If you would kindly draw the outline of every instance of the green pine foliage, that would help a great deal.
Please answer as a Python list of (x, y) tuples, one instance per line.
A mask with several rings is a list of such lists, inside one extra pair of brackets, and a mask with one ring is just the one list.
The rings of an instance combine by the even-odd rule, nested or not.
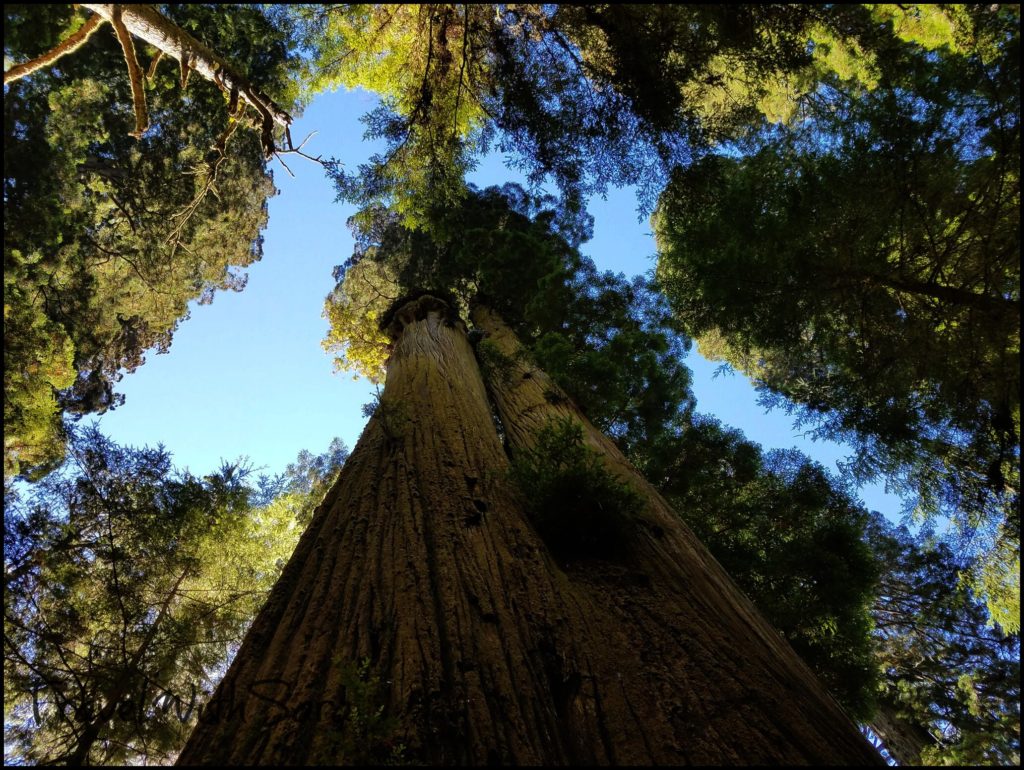
[(921, 726), (932, 738), (919, 759), (923, 765), (996, 765), (1016, 766), (1020, 760), (1020, 632), (993, 626), (985, 602), (959, 576), (966, 565), (947, 545), (912, 537), (906, 528), (892, 526), (876, 515), (870, 523), (870, 542), (878, 554), (882, 570), (880, 587), (874, 610), (878, 659), (881, 678), (878, 700), (909, 723)]
[(227, 463), (203, 478), (175, 470), (163, 447), (136, 449), (115, 445), (95, 428), (68, 428), (68, 460), (58, 469), (27, 490), (10, 489), (5, 499), (5, 761), (37, 764), (165, 764), (173, 760), (294, 547), (315, 506), (319, 504), (348, 453), (337, 439), (323, 456), (304, 452), (282, 475), (254, 483), (250, 467), (244, 462)]
[[(129, 136), (135, 125), (123, 52), (108, 28), (102, 28), (81, 48), (53, 65), (4, 87), (5, 476), (39, 477), (63, 458), (62, 415), (101, 413), (123, 401), (112, 389), (123, 373), (140, 367), (148, 352), (166, 353), (177, 325), (188, 316), (191, 302), (209, 303), (217, 291), (245, 287), (244, 267), (260, 258), (267, 197), (274, 193), (257, 134), (248, 130), (235, 130), (226, 143), (218, 141), (235, 127), (223, 95), (213, 84), (194, 76), (183, 93), (172, 59), (160, 63), (145, 84), (152, 127), (139, 139)], [(168, 16), (245, 70), (253, 82), (286, 102), (293, 88), (286, 79), (287, 30), (276, 27), (256, 7), (168, 6)], [(82, 20), (70, 6), (5, 5), (5, 59), (19, 61), (42, 54)], [(156, 52), (141, 43), (138, 48), (144, 69), (153, 61)]]
[(838, 480), (797, 450), (776, 450), (766, 453), (735, 430), (724, 429), (716, 420), (698, 414), (685, 429), (662, 438), (633, 459), (774, 626), (778, 628), (855, 719), (866, 720), (873, 714), (876, 668), (870, 611), (875, 595), (879, 567), (865, 539), (867, 515)]
[(556, 557), (567, 560), (589, 557), (614, 559), (624, 552), (636, 527), (636, 517), (642, 507), (641, 497), (626, 484), (610, 476), (604, 467), (599, 453), (584, 444), (582, 426), (570, 416), (549, 424), (538, 433), (535, 446), (516, 455), (512, 462), (511, 475), (523, 495), (528, 513), (539, 535)]
[(785, 407), (820, 436), (849, 441), (858, 448), (850, 468), (858, 481), (883, 479), (905, 495), (918, 518), (952, 517), (961, 549), (994, 555), (978, 568), (975, 586), (984, 588), (994, 612), (1019, 618), (1018, 533), (1010, 523), (1019, 513), (1020, 376), (1019, 371), (1019, 10), (973, 10), (971, 41), (934, 51), (903, 43), (879, 51), (876, 87), (854, 97), (834, 80), (823, 85), (792, 127), (762, 131), (732, 149), (677, 171), (654, 217), (660, 250), (658, 276), (684, 329), (699, 341), (702, 352), (744, 371), (761, 385), (766, 404)]
[[(331, 325), (323, 347), (336, 354), (336, 366), (379, 380), (388, 354), (388, 341), (378, 325), (394, 301), (415, 291), (432, 291), (451, 298), (465, 317), (472, 302), (483, 302), (496, 311), (512, 326), (536, 363), (570, 395), (594, 423), (625, 447), (651, 439), (692, 407), (689, 371), (682, 362), (689, 343), (676, 330), (667, 306), (647, 280), (600, 272), (579, 248), (590, 233), (589, 218), (547, 196), (532, 195), (515, 184), (481, 190), (470, 187), (460, 206), (433, 209), (430, 231), (410, 230), (395, 213), (376, 206), (360, 212), (349, 222), (357, 238), (354, 256), (336, 271), (337, 286), (327, 298), (324, 311)], [(486, 339), (478, 347), (478, 355), (487, 362)]]

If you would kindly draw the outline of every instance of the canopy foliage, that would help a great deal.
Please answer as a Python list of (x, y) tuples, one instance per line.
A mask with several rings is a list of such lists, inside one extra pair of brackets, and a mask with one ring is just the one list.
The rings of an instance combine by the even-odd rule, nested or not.
[(923, 542), (911, 536), (906, 527), (894, 527), (876, 514), (869, 525), (870, 540), (882, 566), (880, 587), (873, 611), (881, 678), (878, 700), (902, 720), (921, 727), (931, 738), (915, 762), (944, 765), (1018, 765), (1020, 760), (1020, 636), (993, 626), (985, 603), (959, 576), (965, 565), (946, 544)]
[(338, 439), (322, 457), (305, 452), (281, 475), (255, 480), (246, 461), (227, 462), (204, 478), (174, 469), (164, 447), (135, 449), (114, 444), (93, 427), (70, 428), (66, 463), (18, 497), (12, 489), (5, 500), (5, 759), (41, 763), (95, 764), (166, 763), (175, 756), (289, 555), (348, 453)]
[(397, 213), (377, 206), (361, 212), (349, 221), (357, 239), (355, 255), (336, 271), (337, 286), (327, 298), (325, 313), (331, 323), (324, 347), (338, 354), (336, 364), (374, 379), (382, 377), (389, 344), (379, 325), (395, 301), (413, 292), (428, 291), (450, 298), (465, 311), (472, 302), (483, 302), (503, 315), (545, 371), (573, 397), (595, 423), (626, 446), (643, 442), (673, 424), (691, 409), (690, 374), (681, 360), (689, 343), (674, 330), (663, 302), (647, 281), (601, 272), (575, 246), (590, 233), (589, 220), (560, 212), (554, 199), (530, 195), (515, 184), (478, 191), (471, 187), (458, 207), (433, 208), (430, 231), (409, 229)]
[[(397, 299), (419, 292), (438, 293), (461, 310), (483, 302), (502, 314), (537, 361), (653, 482), (854, 716), (867, 721), (877, 706), (931, 735), (923, 762), (1015, 764), (1019, 751), (1019, 7), (927, 5), (435, 5), (307, 5), (288, 9), (162, 6), (284, 104), (333, 88), (364, 88), (382, 99), (364, 122), (387, 149), (354, 172), (329, 164), (340, 198), (361, 206), (350, 222), (357, 244), (326, 302), (327, 347), (342, 367), (379, 381), (390, 351), (380, 325)], [(170, 707), (204, 697), (211, 673), (259, 603), (228, 585), (262, 587), (346, 454), (340, 443), (252, 486), (237, 463), (201, 479), (173, 471), (165, 451), (119, 449), (94, 431), (65, 430), (62, 416), (101, 412), (120, 403), (112, 386), (152, 350), (164, 353), (190, 302), (245, 285), (240, 269), (259, 257), (270, 184), (260, 137), (242, 130), (215, 85), (194, 81), (188, 88), (143, 45), (152, 128), (133, 140), (132, 96), (119, 47), (111, 34), (96, 34), (75, 54), (5, 88), (5, 474), (40, 479), (71, 450), (67, 464), (10, 507), (5, 624), (12, 737), (24, 759), (126, 761), (172, 755), (183, 736)], [(765, 403), (785, 407), (822, 436), (854, 443), (851, 479), (839, 480), (796, 451), (767, 452), (695, 410), (684, 356), (694, 337), (702, 350), (758, 380)], [(602, 273), (579, 249), (592, 232), (585, 199), (611, 185), (636, 185), (641, 212), (651, 212), (661, 254), (655, 280)], [(46, 51), (84, 21), (68, 6), (5, 6), (5, 58), (17, 62)], [(853, 502), (851, 483), (881, 478), (908, 498), (919, 517), (956, 523), (947, 543), (886, 525)], [(491, 148), (506, 153), (532, 186), (476, 189), (464, 177)], [(477, 339), (478, 361), (499, 375), (502, 363)], [(225, 601), (205, 614), (196, 592), (216, 590)], [(307, 55), (299, 78), (288, 80), (297, 41)], [(561, 197), (539, 192), (551, 180)]]
[[(166, 352), (179, 322), (188, 315), (190, 302), (209, 303), (217, 290), (244, 288), (243, 267), (260, 258), (267, 197), (273, 192), (258, 134), (237, 130), (239, 117), (230, 114), (220, 89), (197, 76), (183, 93), (178, 71), (146, 45), (136, 46), (148, 67), (145, 90), (152, 127), (135, 139), (133, 102), (123, 52), (108, 27), (54, 65), (5, 85), (4, 196), (5, 316), (5, 475), (39, 476), (63, 458), (62, 415), (101, 413), (123, 401), (112, 389), (121, 376), (143, 364), (147, 351)], [(285, 76), (290, 57), (286, 30), (270, 22), (257, 8), (200, 6), (168, 6), (169, 17), (248, 69), (253, 80), (286, 99), (293, 88)], [(5, 60), (30, 59), (46, 51), (84, 20), (69, 6), (5, 5)]]
[(677, 172), (661, 198), (655, 220), (660, 248), (658, 275), (684, 328), (700, 342), (702, 352), (744, 371), (762, 385), (765, 402), (792, 410), (819, 435), (852, 442), (858, 449), (851, 467), (858, 481), (882, 478), (907, 497), (919, 518), (951, 516), (964, 549), (993, 554), (979, 569), (978, 581), (1008, 628), (1014, 627), (1012, 605), (1019, 592), (1019, 437), (1020, 433), (1019, 368), (1019, 17), (1007, 9), (974, 12), (969, 42), (937, 53), (906, 45), (889, 50), (873, 89), (852, 97), (835, 81), (822, 84), (792, 126), (759, 132), (738, 146), (739, 153), (716, 154)]

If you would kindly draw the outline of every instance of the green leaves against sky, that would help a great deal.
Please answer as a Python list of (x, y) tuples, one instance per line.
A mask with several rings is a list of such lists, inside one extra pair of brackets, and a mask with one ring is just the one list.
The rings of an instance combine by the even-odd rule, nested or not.
[[(351, 222), (358, 243), (324, 309), (332, 327), (324, 344), (343, 367), (379, 380), (389, 352), (379, 324), (397, 298), (419, 291), (440, 292), (464, 311), (479, 301), (501, 312), (536, 360), (656, 484), (851, 712), (868, 721), (876, 707), (932, 736), (925, 761), (1013, 762), (1019, 751), (1019, 692), (1006, 687), (1019, 630), (1019, 7), (902, 5), (468, 5), (301, 6), (264, 12), (252, 6), (160, 6), (168, 17), (197, 35), (283, 104), (333, 88), (363, 88), (381, 97), (366, 126), (387, 148), (359, 169), (328, 165), (340, 197), (361, 207)], [(184, 91), (172, 62), (156, 63), (145, 84), (153, 128), (136, 141), (124, 56), (111, 35), (97, 34), (77, 52), (5, 89), (5, 475), (41, 479), (65, 456), (64, 416), (99, 413), (119, 403), (113, 384), (152, 351), (165, 352), (189, 302), (245, 286), (240, 269), (258, 258), (270, 184), (258, 134), (243, 128), (221, 142), (233, 119), (218, 88), (195, 78)], [(852, 442), (851, 478), (887, 480), (936, 531), (949, 518), (951, 534), (915, 543), (854, 505), (845, 484), (802, 456), (761, 450), (695, 410), (683, 357), (693, 338), (706, 354), (745, 372), (760, 384), (765, 402), (786, 408), (817, 434)], [(581, 250), (591, 228), (584, 202), (610, 185), (636, 185), (642, 212), (652, 213), (660, 254), (655, 281), (600, 274)], [(126, 617), (63, 544), (94, 536), (52, 513), (26, 515), (23, 537), (46, 540), (46, 589), (92, 601), (108, 625)], [(70, 6), (6, 6), (5, 66), (42, 54), (83, 20)], [(534, 186), (474, 189), (464, 179), (483, 152), (500, 149)], [(157, 607), (182, 571), (168, 555), (168, 569), (131, 587), (138, 607)], [(60, 690), (21, 671), (21, 709), (27, 693)], [(189, 580), (203, 568), (198, 541), (191, 541)], [(71, 618), (55, 649), (86, 632)], [(193, 512), (153, 524), (189, 529)], [(92, 553), (111, 575), (120, 555)], [(174, 481), (212, 495), (211, 480)], [(907, 650), (939, 664), (942, 674), (908, 658)], [(83, 694), (107, 686), (84, 678)], [(157, 52), (139, 45), (144, 67)]]
[[(210, 302), (218, 289), (241, 289), (246, 283), (242, 268), (261, 257), (260, 231), (266, 224), (266, 199), (274, 190), (265, 168), (258, 136), (249, 130), (235, 131), (229, 141), (221, 141), (233, 120), (219, 89), (197, 76), (182, 90), (177, 65), (169, 58), (151, 68), (146, 90), (152, 127), (139, 141), (128, 135), (135, 123), (123, 54), (112, 35), (101, 31), (56, 65), (5, 86), (5, 417), (5, 475), (38, 475), (59, 462), (63, 454), (62, 415), (100, 413), (121, 401), (112, 388), (123, 372), (139, 367), (147, 352), (165, 352), (191, 301)], [(266, 90), (286, 93), (287, 38), (258, 11), (240, 8), (227, 16), (210, 7), (182, 5), (167, 12), (188, 28), (206, 30), (207, 42), (239, 61)], [(70, 6), (10, 6), (6, 9), (5, 56), (17, 60), (38, 55), (64, 35), (77, 18)], [(156, 51), (139, 46), (144, 65), (154, 65)]]

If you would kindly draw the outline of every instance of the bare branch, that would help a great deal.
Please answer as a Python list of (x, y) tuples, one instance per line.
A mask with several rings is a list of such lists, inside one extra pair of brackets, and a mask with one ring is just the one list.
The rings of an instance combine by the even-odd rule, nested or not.
[(135, 131), (129, 134), (139, 139), (149, 126), (148, 113), (142, 79), (142, 71), (140, 67), (132, 38), (122, 20), (122, 6), (114, 4), (110, 19), (123, 50), (131, 85), (136, 123)]
[(295, 178), (295, 175), (284, 161), (282, 157), (280, 152), (276, 152), (275, 156), (287, 173), (293, 178)]
[(4, 72), (3, 81), (4, 85), (29, 75), (41, 68), (48, 66), (63, 56), (76, 50), (84, 44), (105, 20), (100, 15), (93, 15), (86, 20), (82, 27), (48, 52), (32, 60), (16, 65)]
[[(186, 80), (188, 71), (192, 69), (228, 93), (237, 88), (240, 99), (256, 109), (262, 118), (262, 139), (265, 155), (269, 158), (274, 152), (272, 128), (275, 123), (283, 127), (289, 126), (293, 119), (272, 100), (256, 88), (224, 59), (198, 40), (148, 5), (119, 5), (125, 27), (133, 34), (182, 63), (182, 81)], [(114, 14), (114, 6), (109, 4), (82, 4), (107, 20)]]
[(146, 76), (147, 81), (152, 81), (155, 75), (156, 69), (163, 56), (163, 51), (158, 49), (157, 53), (151, 62), (148, 70)]
[(325, 168), (329, 168), (329, 161), (324, 161), (320, 155), (315, 157), (302, 151), (302, 149), (311, 138), (319, 132), (313, 131), (302, 140), (298, 147), (291, 146), (290, 132), (288, 132), (288, 139), (289, 149), (283, 150), (275, 150), (274, 155), (293, 179), (294, 174), (284, 161), (281, 155), (293, 154), (320, 165)]
[[(215, 142), (210, 148), (213, 155), (211, 160), (207, 161), (207, 178), (201, 189), (189, 204), (171, 217), (175, 224), (165, 241), (172, 249), (172, 254), (179, 246), (185, 248), (181, 241), (186, 226), (199, 208), (206, 196), (212, 192), (215, 197), (219, 197), (215, 187), (221, 165), (225, 159), (227, 143), (239, 125), (242, 116), (240, 113), (238, 118), (230, 117), (227, 128), (220, 134)], [(246, 106), (242, 105), (239, 110), (244, 111)], [(199, 174), (198, 168), (192, 173)]]

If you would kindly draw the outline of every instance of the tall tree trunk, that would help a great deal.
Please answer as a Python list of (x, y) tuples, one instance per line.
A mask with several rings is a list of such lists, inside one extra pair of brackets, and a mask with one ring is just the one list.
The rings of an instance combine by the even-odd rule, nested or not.
[(606, 470), (635, 489), (644, 499), (643, 518), (624, 558), (614, 565), (591, 560), (562, 566), (575, 591), (604, 604), (634, 639), (636, 654), (645, 661), (642, 678), (659, 707), (642, 722), (641, 736), (649, 746), (677, 745), (685, 752), (685, 761), (704, 764), (743, 763), (772, 764), (807, 763), (881, 764), (880, 757), (780, 634), (772, 628), (656, 490), (632, 466), (609, 438), (596, 429), (545, 373), (528, 363), (518, 339), (494, 312), (480, 304), (472, 312), (473, 323), (487, 334), (487, 340), (515, 363), (510, 370), (489, 369), (488, 382), (511, 454), (533, 447), (539, 432), (553, 420), (570, 417), (583, 425), (585, 444), (600, 453)]
[[(590, 633), (585, 607), (562, 595), (561, 577), (524, 518), (507, 478), (507, 464), (465, 330), (442, 302), (427, 296), (402, 308), (392, 329), (396, 340), (380, 402), (334, 487), (324, 500), (181, 755), (180, 764), (320, 764), (381, 762), (401, 743), (400, 759), (417, 763), (550, 763), (610, 761), (600, 742), (601, 704), (583, 704), (581, 715), (567, 715), (562, 658), (585, 661), (586, 653), (574, 644), (574, 635)], [(367, 667), (360, 684), (358, 666), (365, 661)]]
[[(533, 530), (509, 478), (507, 459), (496, 432), (485, 388), (462, 325), (440, 300), (427, 296), (403, 306), (389, 329), (394, 342), (384, 394), (355, 449), (311, 523), (178, 760), (182, 764), (319, 764), (400, 761), (434, 764), (516, 764), (871, 763), (879, 758), (820, 691), (805, 693), (806, 668), (763, 665), (757, 633), (748, 627), (722, 627), (704, 617), (705, 629), (679, 631), (693, 617), (675, 617), (658, 606), (661, 595), (630, 584), (636, 574), (596, 567), (593, 577), (562, 571)], [(628, 613), (618, 604), (629, 597), (637, 604)], [(718, 607), (697, 597), (707, 616)], [(656, 627), (667, 620), (676, 637)]]
[(885, 747), (901, 766), (914, 766), (924, 764), (921, 754), (925, 748), (935, 745), (935, 739), (923, 726), (900, 717), (896, 705), (887, 699), (883, 698), (870, 725)]

